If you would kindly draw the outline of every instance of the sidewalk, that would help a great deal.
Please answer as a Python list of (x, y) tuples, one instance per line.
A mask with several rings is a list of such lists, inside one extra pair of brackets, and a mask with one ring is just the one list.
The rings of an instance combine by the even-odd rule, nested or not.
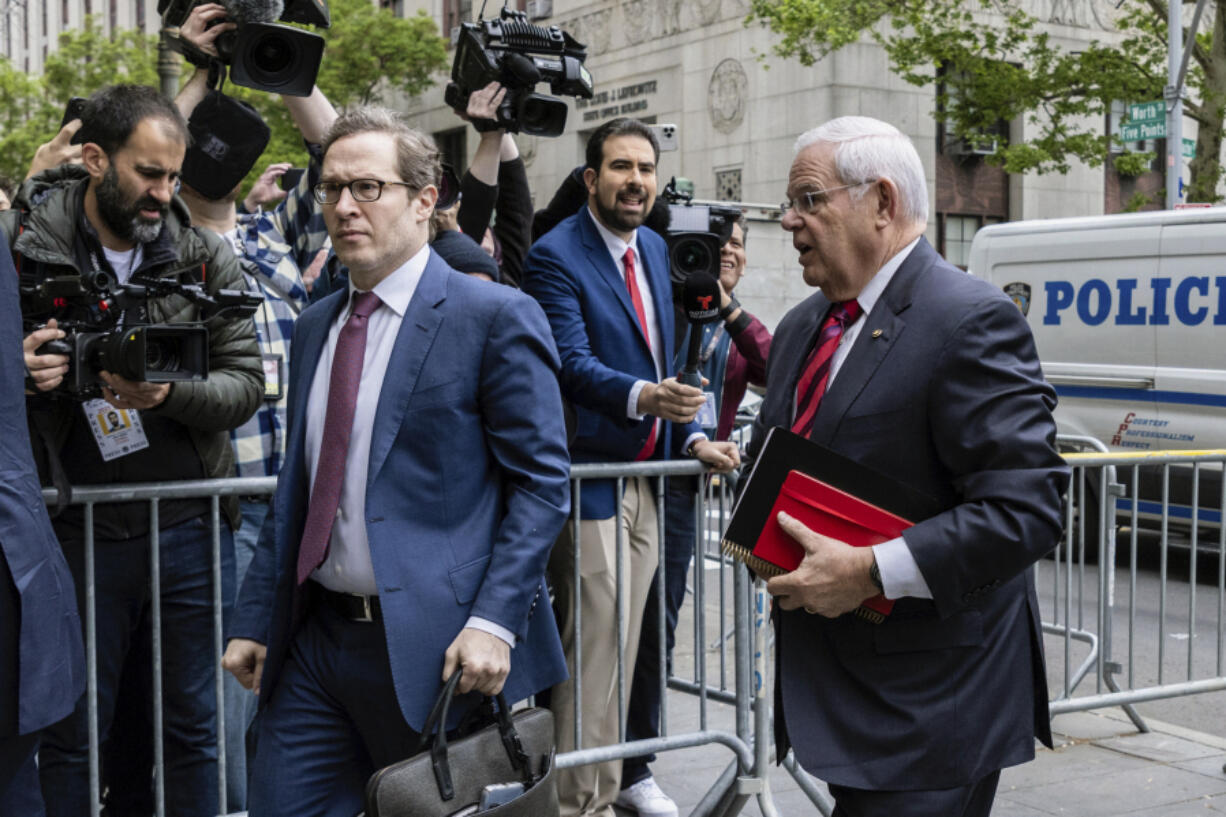
[[(1056, 749), (1040, 747), (1033, 762), (1004, 771), (992, 817), (1091, 817), (1125, 815), (1132, 817), (1212, 817), (1226, 814), (1226, 739), (1147, 719), (1151, 732), (1141, 734), (1119, 709), (1069, 714), (1055, 718)], [(688, 814), (732, 758), (731, 752), (719, 745), (663, 753), (653, 765), (658, 783), (677, 801), (682, 815)], [(769, 777), (771, 793), (779, 816), (820, 814), (783, 767), (772, 767)], [(698, 728), (697, 704), (691, 695), (669, 692), (670, 720), (674, 734)], [(708, 728), (732, 730), (731, 706), (708, 703)], [(757, 802), (752, 798), (741, 814), (762, 815)], [(1226, 724), (1206, 724), (1217, 729)], [(619, 810), (618, 815), (634, 816)]]

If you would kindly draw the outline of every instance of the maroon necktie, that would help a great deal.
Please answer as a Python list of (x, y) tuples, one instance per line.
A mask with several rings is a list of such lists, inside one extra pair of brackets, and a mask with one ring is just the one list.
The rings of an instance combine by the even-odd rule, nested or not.
[(301, 585), (326, 557), (330, 538), (338, 507), (366, 347), (368, 317), (382, 302), (373, 292), (355, 293), (352, 313), (340, 331), (334, 351), (320, 452), (297, 564), (297, 580)]
[(860, 314), (860, 306), (856, 300), (832, 304), (822, 325), (813, 349), (806, 364), (796, 390), (796, 416), (791, 428), (794, 433), (808, 437), (820, 402), (824, 394), (829, 375), (832, 358), (846, 327), (854, 323)]
[[(635, 256), (633, 248), (628, 248), (623, 256), (627, 289), (637, 316), (639, 325), (649, 349), (651, 349), (650, 335), (647, 322), (644, 304), (638, 286), (636, 278)], [(642, 461), (650, 458), (654, 452), (656, 444), (659, 421), (653, 418), (653, 425), (648, 438), (643, 448), (636, 457), (636, 461)]]

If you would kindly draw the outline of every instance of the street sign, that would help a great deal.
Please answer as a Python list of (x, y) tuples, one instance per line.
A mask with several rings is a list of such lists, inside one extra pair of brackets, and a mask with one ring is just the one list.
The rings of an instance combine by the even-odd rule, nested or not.
[(1194, 159), (1196, 155), (1196, 141), (1188, 138), (1182, 138), (1182, 154), (1184, 158), (1190, 159)]
[(1165, 138), (1167, 134), (1166, 124), (1164, 120), (1159, 122), (1146, 122), (1121, 124), (1119, 136), (1124, 143)]
[(1136, 103), (1129, 103), (1127, 120), (1129, 124), (1136, 125), (1144, 123), (1165, 123), (1166, 117), (1165, 100), (1157, 100), (1152, 102)]

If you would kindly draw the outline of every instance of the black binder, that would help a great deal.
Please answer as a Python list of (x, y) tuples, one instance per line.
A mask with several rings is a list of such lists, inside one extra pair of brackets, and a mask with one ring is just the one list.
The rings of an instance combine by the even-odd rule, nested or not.
[(734, 508), (722, 541), (724, 551), (734, 556), (751, 553), (768, 519), (771, 510), (789, 472), (797, 470), (913, 523), (927, 519), (945, 510), (936, 498), (875, 469), (870, 468), (782, 427), (774, 427), (769, 430), (766, 441)]

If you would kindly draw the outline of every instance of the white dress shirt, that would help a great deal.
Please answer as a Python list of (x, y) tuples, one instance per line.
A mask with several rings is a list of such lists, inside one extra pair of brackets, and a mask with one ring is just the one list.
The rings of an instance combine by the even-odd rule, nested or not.
[[(376, 595), (378, 588), (371, 559), (365, 521), (365, 503), (370, 449), (377, 405), (390, 358), (405, 314), (426, 266), (430, 251), (427, 244), (403, 265), (376, 285), (373, 290), (381, 302), (368, 319), (366, 344), (344, 472), (346, 477), (341, 487), (338, 509), (330, 537), (327, 557), (310, 577), (332, 591)], [(350, 282), (348, 303), (331, 326), (312, 380), (307, 404), (305, 438), (308, 473), (313, 488), (324, 431), (333, 358), (339, 333), (351, 314), (356, 290)], [(503, 626), (472, 616), (465, 625), (491, 633), (514, 646), (514, 635)]]
[[(627, 280), (624, 259), (627, 248), (634, 250), (636, 282), (643, 303), (645, 320), (647, 324), (649, 341), (658, 382), (663, 379), (668, 362), (663, 360), (664, 346), (656, 314), (654, 300), (642, 257), (637, 244), (637, 229), (633, 231), (628, 243), (612, 232), (597, 219), (589, 206), (587, 212), (608, 250), (624, 284)], [(638, 411), (638, 398), (648, 381), (640, 380), (635, 382), (630, 391), (627, 402), (627, 415), (630, 420), (641, 421), (646, 414)], [(687, 451), (696, 440), (707, 439), (705, 433), (694, 433), (687, 438), (682, 450)]]
[[(882, 582), (884, 595), (891, 600), (906, 596), (932, 599), (932, 593), (905, 541), (905, 535), (873, 547)], [(884, 264), (856, 298), (861, 310), (861, 316), (850, 326), (845, 329), (839, 345), (832, 356), (827, 384), (828, 390), (853, 345), (867, 322), (867, 317), (901, 265), (920, 241), (916, 238)]]

